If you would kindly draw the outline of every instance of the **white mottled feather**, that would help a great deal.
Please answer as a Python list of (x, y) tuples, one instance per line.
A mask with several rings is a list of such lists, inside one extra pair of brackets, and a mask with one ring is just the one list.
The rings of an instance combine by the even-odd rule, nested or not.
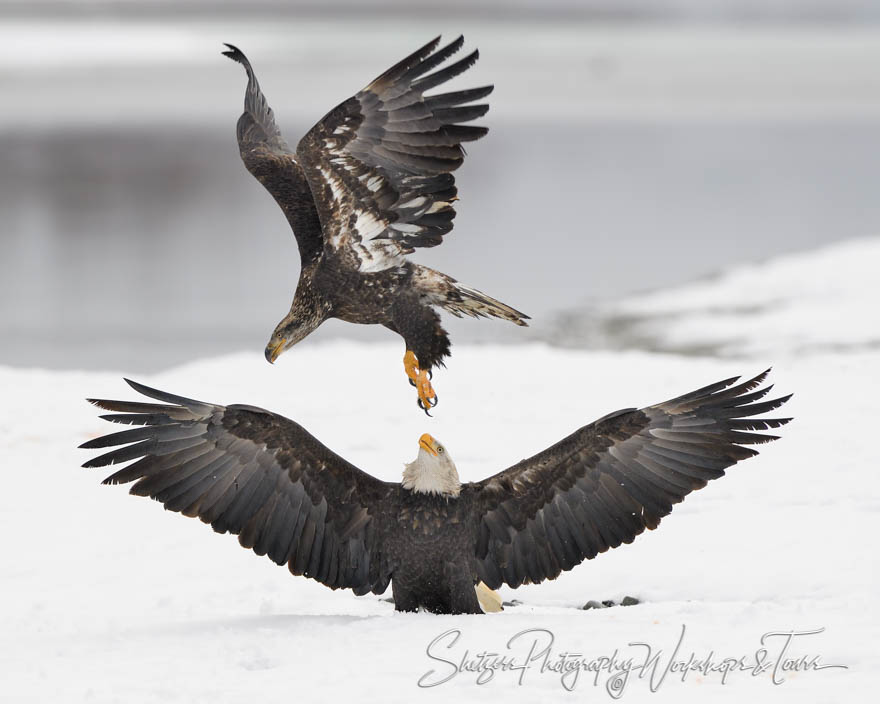
[(367, 210), (356, 210), (357, 215), (355, 223), (355, 228), (360, 236), (362, 241), (366, 239), (371, 239), (381, 234), (387, 228), (387, 223), (383, 220), (377, 219), (373, 213)]
[(318, 168), (325, 181), (330, 187), (333, 199), (338, 202), (345, 192), (335, 175), (328, 169), (322, 166)]

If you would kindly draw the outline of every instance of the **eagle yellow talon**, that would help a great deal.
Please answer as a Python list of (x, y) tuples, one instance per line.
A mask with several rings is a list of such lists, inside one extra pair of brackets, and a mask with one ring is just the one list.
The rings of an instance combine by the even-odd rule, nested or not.
[(409, 379), (409, 383), (417, 389), (418, 395), (418, 406), (427, 413), (432, 408), (437, 405), (438, 398), (432, 387), (431, 382), (432, 374), (431, 370), (420, 370), (417, 357), (411, 350), (407, 350), (403, 360), (405, 371)]
[(438, 399), (436, 394), (433, 389), (431, 384), (428, 370), (420, 370), (416, 382), (416, 386), (421, 407), (427, 412), (430, 409), (437, 405)]

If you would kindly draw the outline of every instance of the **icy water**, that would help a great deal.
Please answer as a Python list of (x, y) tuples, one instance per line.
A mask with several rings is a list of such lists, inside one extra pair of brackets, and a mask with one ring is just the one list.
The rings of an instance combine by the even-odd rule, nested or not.
[[(873, 33), (800, 31), (777, 34), (607, 28), (549, 22), (526, 26), (471, 20), (437, 22), (461, 29), (484, 51), (470, 84), (495, 82), (488, 137), (474, 145), (457, 177), (461, 195), (455, 229), (440, 248), (418, 253), (418, 258), (534, 316), (536, 324), (530, 331), (496, 322), (449, 320), (456, 341), (532, 340), (552, 314), (632, 292), (672, 285), (743, 262), (880, 232), (880, 77)], [(294, 142), (321, 113), (431, 34), (422, 23), (377, 24), (365, 35), (343, 25), (339, 52), (326, 52), (341, 25), (324, 18), (274, 24), (220, 23), (7, 23), (0, 25), (0, 94), (4, 98), (0, 129), (0, 364), (148, 371), (237, 349), (262, 349), (272, 328), (287, 310), (300, 268), (294, 241), (278, 208), (241, 165), (233, 136), (244, 82), (240, 69), (218, 55), (220, 40), (236, 40), (251, 52), (289, 142)], [(313, 339), (342, 335), (387, 340), (388, 332), (330, 322)]]
[[(455, 229), (442, 246), (418, 258), (482, 289), (540, 319), (557, 310), (629, 292), (673, 284), (741, 262), (880, 231), (880, 200), (874, 196), (880, 179), (880, 128), (871, 126), (734, 127), (687, 125), (557, 127), (500, 128), (474, 147), (459, 178), (462, 199)], [(205, 354), (261, 346), (288, 306), (299, 269), (295, 244), (277, 207), (240, 164), (232, 135), (158, 131), (7, 135), (0, 140), (0, 179), (0, 208), (4, 220), (0, 267), (0, 363), (153, 369)], [(457, 339), (521, 339), (530, 333), (495, 322), (454, 321)], [(333, 322), (322, 335), (373, 333)]]

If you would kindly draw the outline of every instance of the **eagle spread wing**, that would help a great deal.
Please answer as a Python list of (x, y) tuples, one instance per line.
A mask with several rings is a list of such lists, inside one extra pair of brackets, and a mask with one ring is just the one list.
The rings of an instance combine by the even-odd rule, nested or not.
[(222, 53), (243, 65), (248, 77), (244, 103), (244, 111), (237, 124), (237, 136), (241, 157), (249, 172), (269, 191), (281, 208), (293, 230), (297, 241), (302, 264), (307, 264), (317, 259), (323, 253), (323, 239), (320, 222), (309, 185), (301, 168), (288, 146), (274, 120), (274, 114), (262, 92), (252, 67), (246, 56), (235, 46), (226, 44), (229, 50)]
[(88, 441), (82, 448), (101, 448), (125, 445), (84, 463), (84, 467), (100, 467), (138, 459), (103, 480), (108, 484), (135, 482), (130, 493), (157, 499), (167, 509), (200, 519), (218, 532), (238, 534), (241, 545), (288, 567), (292, 573), (312, 578), (332, 588), (350, 588), (359, 594), (384, 592), (391, 575), (381, 550), (379, 507), (393, 486), (364, 473), (325, 447), (297, 423), (259, 408), (237, 405), (225, 407), (175, 396), (128, 381), (135, 390), (164, 404), (102, 400), (91, 400), (95, 405), (115, 413), (101, 417), (112, 422), (141, 426)]
[(368, 273), (399, 266), (414, 247), (435, 247), (451, 229), (455, 212), (452, 206), (457, 193), (451, 172), (461, 165), (465, 154), (462, 143), (483, 137), (488, 128), (462, 125), (487, 113), (488, 104), (467, 104), (487, 96), (494, 88), (490, 86), (425, 97), (424, 93), (464, 72), (478, 59), (478, 51), (431, 73), (462, 47), (462, 36), (437, 51), (439, 36), (379, 76), (359, 93), (337, 106), (306, 134), (297, 147), (297, 157), (312, 188), (328, 249), (340, 254), (350, 267)]
[(614, 413), (584, 427), (543, 452), (485, 480), (465, 487), (472, 495), (479, 512), (476, 555), (478, 575), (491, 589), (505, 583), (514, 588), (524, 583), (538, 583), (622, 543), (629, 543), (646, 528), (652, 529), (690, 492), (704, 487), (709, 480), (722, 476), (727, 467), (758, 452), (742, 445), (769, 442), (777, 436), (751, 432), (784, 426), (790, 419), (754, 419), (758, 415), (780, 407), (790, 396), (758, 402), (773, 386), (756, 390), (768, 372), (733, 387), (738, 378), (725, 380), (672, 400), (639, 410), (629, 409)]

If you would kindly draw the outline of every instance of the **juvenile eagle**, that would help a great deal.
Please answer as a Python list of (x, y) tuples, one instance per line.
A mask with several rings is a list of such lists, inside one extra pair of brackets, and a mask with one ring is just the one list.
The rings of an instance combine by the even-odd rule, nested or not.
[(427, 434), (420, 437), (418, 457), (406, 466), (401, 484), (381, 481), (348, 463), (291, 420), (253, 406), (221, 406), (172, 395), (128, 381), (135, 390), (164, 404), (93, 399), (92, 403), (115, 413), (101, 417), (114, 422), (142, 426), (90, 440), (82, 448), (123, 446), (84, 463), (93, 468), (138, 459), (105, 479), (106, 484), (135, 482), (130, 493), (153, 497), (170, 510), (199, 518), (218, 532), (238, 534), (240, 545), (332, 588), (351, 588), (356, 594), (383, 593), (391, 582), (396, 610), (410, 611), (422, 608), (437, 613), (480, 613), (475, 585), (482, 582), (490, 588), (541, 582), (655, 527), (690, 492), (723, 475), (726, 467), (758, 453), (744, 445), (768, 442), (777, 436), (753, 432), (783, 426), (789, 419), (754, 418), (781, 406), (789, 396), (761, 402), (772, 386), (758, 389), (767, 372), (741, 384), (735, 377), (647, 408), (620, 410), (584, 427), (542, 452), (480, 482), (462, 484), (449, 453), (441, 443)]
[(224, 54), (244, 66), (248, 78), (243, 113), (236, 126), (243, 163), (278, 202), (294, 232), (301, 257), (300, 277), (289, 313), (279, 322), (264, 352), (269, 362), (307, 336), (329, 317), (360, 324), (381, 324), (403, 337), (406, 347), (403, 365), (411, 383), (418, 389), (418, 405), (427, 412), (438, 401), (430, 382), (431, 371), (450, 354), (450, 340), (434, 307), (439, 307), (456, 316), (497, 317), (525, 326), (528, 316), (440, 272), (412, 263), (405, 257), (417, 248), (437, 246), (452, 228), (457, 189), (451, 172), (460, 166), (466, 154), (461, 144), (485, 136), (487, 127), (462, 125), (487, 113), (488, 104), (470, 104), (492, 93), (492, 86), (426, 96), (426, 92), (462, 73), (477, 61), (478, 51), (440, 68), (463, 44), (462, 36), (438, 51), (439, 36), (383, 73), (360, 92), (331, 110), (301, 139), (294, 153), (281, 135), (249, 61), (241, 51), (230, 44)]

